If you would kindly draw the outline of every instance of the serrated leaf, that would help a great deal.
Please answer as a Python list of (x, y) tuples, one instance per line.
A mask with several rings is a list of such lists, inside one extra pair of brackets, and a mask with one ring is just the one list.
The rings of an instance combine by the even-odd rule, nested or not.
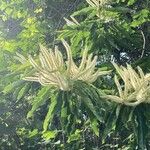
[[(116, 115), (116, 111), (117, 107), (115, 106), (113, 110), (113, 111), (108, 114), (108, 117), (106, 121), (105, 126), (106, 126), (103, 132), (102, 137), (103, 143), (109, 133), (113, 130), (116, 124), (117, 119), (118, 119)], [(117, 113), (118, 115), (118, 112)]]
[(55, 95), (54, 94), (51, 98), (51, 104), (50, 104), (48, 112), (44, 121), (43, 128), (43, 134), (47, 129), (50, 122), (50, 126), (54, 115), (56, 115), (60, 113), (63, 101), (62, 97), (63, 93), (63, 91), (59, 91), (57, 95), (57, 96)]
[(48, 126), (51, 121), (52, 121), (54, 114), (55, 109), (57, 102), (57, 100), (54, 94), (52, 97), (51, 95), (51, 102), (49, 107), (48, 112), (45, 118), (43, 125), (43, 132), (47, 131)]
[(20, 100), (23, 96), (24, 98), (24, 96), (28, 91), (30, 89), (31, 83), (26, 83), (24, 87), (19, 91), (17, 98), (17, 100)]
[(80, 96), (81, 98), (81, 103), (85, 104), (83, 105), (86, 106), (86, 109), (89, 109), (97, 119), (101, 122), (103, 122), (103, 116), (101, 116), (98, 109), (97, 110), (98, 105), (98, 101), (100, 98), (97, 92), (92, 87), (87, 84), (86, 84), (83, 82), (77, 82), (75, 85), (75, 92), (77, 92), (76, 94)]
[(34, 112), (42, 105), (44, 104), (44, 103), (51, 94), (50, 89), (50, 87), (42, 87), (41, 91), (40, 89), (39, 91), (33, 102), (32, 107), (32, 109), (28, 112), (27, 117), (28, 118), (32, 117)]

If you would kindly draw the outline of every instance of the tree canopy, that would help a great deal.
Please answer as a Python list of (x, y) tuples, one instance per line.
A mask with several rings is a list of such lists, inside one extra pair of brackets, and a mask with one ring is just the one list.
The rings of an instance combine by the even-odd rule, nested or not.
[(0, 0), (0, 62), (0, 148), (3, 150), (32, 150), (36, 149), (43, 150), (95, 150), (104, 149), (121, 150), (145, 150), (150, 148), (150, 99), (150, 13), (150, 4), (149, 0), (84, 0), (8, 0)]

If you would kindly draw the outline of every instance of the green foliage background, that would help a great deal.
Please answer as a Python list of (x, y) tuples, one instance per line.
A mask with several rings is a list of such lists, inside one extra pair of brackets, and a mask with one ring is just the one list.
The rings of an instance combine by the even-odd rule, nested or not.
[[(42, 87), (37, 83), (32, 83), (21, 80), (23, 76), (27, 74), (30, 69), (29, 65), (22, 65), (14, 58), (17, 51), (27, 57), (28, 54), (37, 55), (39, 51), (39, 43), (51, 48), (58, 45), (63, 52), (64, 50), (59, 39), (63, 38), (68, 41), (72, 49), (74, 59), (77, 63), (80, 62), (80, 53), (85, 46), (98, 57), (98, 63), (97, 67), (101, 67), (104, 69), (114, 69), (109, 61), (114, 60), (121, 65), (125, 65), (127, 63), (131, 63), (135, 68), (138, 64), (143, 69), (145, 73), (150, 72), (150, 2), (147, 0), (120, 0), (112, 1), (97, 10), (96, 8), (90, 7), (86, 1), (78, 0), (5, 0), (0, 0), (0, 71), (0, 148), (3, 150), (15, 149), (28, 150), (36, 149), (49, 150), (53, 149), (78, 150), (96, 150), (103, 149), (126, 150), (150, 148), (149, 118), (150, 114), (149, 105), (145, 104), (140, 105), (136, 108), (132, 108), (106, 101), (100, 97), (101, 93), (115, 93), (116, 91), (112, 76), (106, 76), (98, 78), (94, 85), (88, 85), (84, 83), (76, 83), (71, 93), (65, 93), (61, 91), (57, 91), (49, 87)], [(70, 19), (70, 15), (75, 17), (80, 25), (67, 25), (63, 17)], [(102, 17), (97, 16), (97, 14), (102, 14)]]

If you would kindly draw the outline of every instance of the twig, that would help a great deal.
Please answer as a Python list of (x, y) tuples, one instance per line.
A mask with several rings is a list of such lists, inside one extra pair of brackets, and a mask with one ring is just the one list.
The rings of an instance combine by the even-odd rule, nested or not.
[(142, 51), (141, 58), (143, 57), (145, 51), (145, 47), (146, 43), (145, 36), (142, 30), (141, 29), (141, 33), (143, 38), (143, 47)]

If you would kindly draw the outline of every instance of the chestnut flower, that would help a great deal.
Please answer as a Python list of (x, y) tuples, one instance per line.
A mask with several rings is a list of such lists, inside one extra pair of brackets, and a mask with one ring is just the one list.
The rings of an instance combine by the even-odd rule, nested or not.
[(35, 73), (28, 77), (23, 78), (24, 80), (31, 81), (39, 82), (41, 85), (46, 86), (53, 86), (58, 88), (64, 91), (68, 91), (72, 88), (74, 81), (81, 80), (87, 83), (91, 83), (95, 81), (96, 80), (98, 76), (107, 74), (111, 71), (100, 71), (98, 68), (96, 72), (97, 56), (94, 56), (94, 58), (93, 58), (93, 54), (88, 55), (88, 52), (86, 48), (83, 52), (82, 59), (78, 67), (77, 65), (76, 65), (72, 57), (72, 55), (70, 47), (67, 43), (66, 41), (62, 40), (62, 42), (66, 50), (67, 54), (67, 60), (66, 62), (64, 61), (62, 53), (56, 47), (54, 51), (50, 50), (49, 52), (44, 46), (40, 45), (39, 63), (30, 56), (29, 57), (29, 61), (34, 68), (35, 69)]
[(123, 85), (121, 85), (117, 76), (118, 75), (115, 75), (114, 80), (118, 90), (118, 95), (120, 96), (113, 95), (109, 95), (103, 96), (108, 99), (109, 99), (118, 103), (121, 103), (130, 106), (135, 106), (141, 103), (150, 103), (150, 81), (149, 83), (150, 78), (150, 74), (146, 74), (145, 76), (141, 68), (139, 67), (137, 67), (138, 72), (135, 71), (131, 66), (132, 65), (127, 64), (127, 68), (126, 68), (122, 66), (119, 67), (116, 63), (113, 63), (114, 66), (117, 72), (123, 81)]

